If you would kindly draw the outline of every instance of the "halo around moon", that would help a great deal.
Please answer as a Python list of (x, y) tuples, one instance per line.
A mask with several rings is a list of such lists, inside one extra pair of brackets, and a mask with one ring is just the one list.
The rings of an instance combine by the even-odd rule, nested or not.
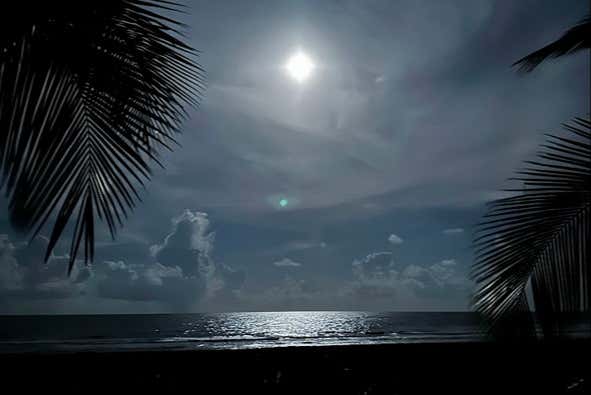
[(302, 83), (309, 79), (313, 72), (316, 66), (311, 58), (307, 54), (300, 50), (290, 56), (285, 65), (285, 69), (288, 75), (298, 83)]

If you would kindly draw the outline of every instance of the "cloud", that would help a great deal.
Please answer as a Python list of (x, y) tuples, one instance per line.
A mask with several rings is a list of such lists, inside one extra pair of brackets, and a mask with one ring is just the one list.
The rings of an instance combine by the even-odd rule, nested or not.
[(459, 290), (464, 291), (468, 289), (469, 283), (465, 276), (458, 273), (455, 267), (455, 261), (451, 260), (445, 260), (440, 263), (436, 263), (428, 266), (410, 265), (405, 268), (402, 272), (402, 277), (408, 279), (413, 279), (420, 290), (423, 291), (423, 295), (440, 296), (450, 291)]
[(129, 300), (149, 300), (166, 302), (170, 307), (189, 309), (218, 297), (221, 293), (234, 291), (241, 287), (244, 279), (244, 274), (212, 259), (215, 241), (215, 233), (210, 231), (210, 220), (206, 213), (188, 210), (171, 219), (172, 229), (162, 242), (150, 247), (151, 262), (128, 263), (123, 260), (109, 261), (95, 267), (98, 296), (102, 297)]
[(398, 273), (395, 268), (395, 264), (392, 258), (392, 254), (388, 252), (377, 252), (369, 254), (363, 258), (354, 260), (352, 264), (354, 275), (360, 283), (367, 284), (375, 284), (382, 283), (384, 279), (388, 279), (397, 277)]
[(391, 244), (398, 245), (403, 243), (403, 239), (395, 234), (391, 234), (388, 238), (388, 240)]
[(96, 295), (105, 298), (139, 301), (162, 301), (174, 306), (189, 306), (201, 298), (205, 289), (205, 284), (201, 279), (193, 277), (186, 277), (178, 266), (173, 268), (165, 266), (159, 263), (135, 264), (129, 264), (122, 261), (107, 261), (93, 267), (95, 278)]
[(460, 234), (464, 232), (464, 229), (462, 228), (450, 228), (449, 229), (445, 229), (442, 233), (446, 235), (453, 235)]
[(28, 299), (60, 299), (78, 296), (84, 293), (90, 274), (88, 268), (78, 265), (74, 266), (71, 276), (67, 276), (69, 257), (51, 254), (46, 264), (43, 260), (48, 243), (48, 239), (39, 235), (29, 242), (12, 242), (8, 236), (4, 234), (0, 236), (0, 294), (5, 300)]
[(361, 308), (369, 308), (369, 306), (382, 306), (387, 309), (395, 307), (407, 309), (413, 306), (433, 306), (440, 302), (436, 299), (444, 296), (451, 301), (456, 297), (460, 299), (465, 297), (470, 285), (464, 276), (455, 269), (455, 261), (450, 259), (426, 266), (414, 264), (403, 265), (394, 261), (392, 253), (380, 252), (370, 253), (364, 258), (354, 260), (352, 264), (352, 272), (355, 279), (348, 291), (350, 295)]
[[(394, 254), (388, 251), (381, 251), (379, 252), (373, 252), (360, 259), (356, 259), (352, 262), (354, 267), (358, 267), (364, 265), (368, 265), (377, 262), (376, 258), (383, 257), (390, 257)], [(390, 258), (387, 258), (388, 265), (392, 263), (391, 262)]]
[(284, 258), (280, 260), (273, 262), (273, 266), (274, 265), (278, 267), (300, 267), (302, 263), (296, 262), (288, 258)]
[[(192, 311), (199, 305), (212, 303), (221, 298), (226, 300), (235, 292), (241, 288), (245, 274), (213, 259), (215, 235), (210, 229), (210, 222), (206, 213), (185, 210), (182, 214), (172, 219), (172, 230), (162, 241), (149, 248), (150, 254), (132, 252), (124, 254), (118, 259), (106, 260), (87, 267), (80, 264), (75, 265), (71, 277), (67, 276), (68, 257), (51, 254), (47, 265), (42, 261), (48, 241), (45, 237), (37, 237), (29, 243), (12, 243), (7, 235), (0, 235), (0, 294), (2, 302), (30, 300), (57, 299), (73, 300), (83, 296), (95, 298), (94, 303), (98, 303), (102, 300), (117, 300), (123, 302), (157, 302), (169, 309), (183, 311)], [(127, 256), (143, 258), (138, 261), (128, 261)], [(139, 244), (132, 248), (148, 249), (145, 245)]]
[[(351, 280), (327, 282), (314, 278), (307, 277), (303, 270), (294, 271), (263, 286), (246, 287), (238, 296), (237, 303), (242, 310), (303, 310), (326, 309), (387, 311), (396, 310), (414, 311), (419, 310), (455, 310), (465, 308), (470, 284), (448, 259), (438, 263), (425, 265), (411, 264), (403, 264), (395, 261), (393, 253), (388, 251), (377, 251), (353, 260), (350, 267), (352, 276)], [(285, 266), (291, 266), (289, 259), (285, 258)]]
[(213, 274), (215, 269), (211, 256), (215, 239), (215, 233), (209, 232), (210, 222), (206, 213), (200, 212), (193, 212), (189, 210), (185, 210), (182, 214), (172, 219), (173, 229), (165, 238), (161, 244), (155, 244), (150, 248), (152, 256), (161, 264), (168, 267), (179, 267), (186, 276), (202, 276), (207, 277)]
[[(291, 88), (280, 73), (268, 73), (268, 60), (281, 56), (275, 45), (260, 45), (276, 34), (272, 26), (290, 25), (285, 3), (279, 1), (268, 7), (264, 21), (250, 9), (236, 14), (235, 4), (204, 8), (204, 14), (216, 17), (193, 16), (196, 37), (217, 37), (200, 43), (212, 72), (207, 98), (201, 112), (187, 127), (212, 132), (201, 134), (186, 133), (183, 141), (185, 149), (175, 154), (178, 172), (174, 178), (166, 177), (167, 188), (156, 189), (170, 200), (171, 192), (191, 201), (198, 195), (201, 204), (226, 204), (248, 212), (259, 201), (261, 210), (275, 210), (259, 197), (275, 193), (277, 188), (296, 191), (302, 208), (323, 207), (391, 191), (405, 194), (404, 204), (426, 205), (480, 202), (532, 148), (540, 127), (557, 124), (578, 111), (585, 111), (587, 93), (575, 76), (587, 66), (585, 57), (577, 57), (552, 65), (552, 73), (520, 81), (508, 66), (511, 62), (562, 31), (584, 7), (558, 7), (551, 1), (541, 1), (536, 18), (522, 19), (528, 3), (497, 6), (488, 0), (468, 5), (460, 1), (430, 3), (377, 1), (375, 7), (349, 2), (336, 8), (320, 2), (303, 6), (315, 30), (307, 32), (310, 53), (323, 53), (331, 71), (318, 76), (301, 95), (285, 95)], [(237, 52), (233, 36), (248, 32), (252, 40)], [(551, 112), (546, 110), (548, 98), (538, 93), (551, 90), (557, 92)], [(371, 41), (360, 26), (373, 26)], [(401, 204), (401, 198), (388, 200), (387, 206)], [(436, 16), (442, 23), (436, 26), (429, 22)], [(473, 133), (473, 124), (481, 125), (479, 133)], [(222, 28), (232, 24), (232, 35)], [(236, 71), (236, 63), (245, 66)]]

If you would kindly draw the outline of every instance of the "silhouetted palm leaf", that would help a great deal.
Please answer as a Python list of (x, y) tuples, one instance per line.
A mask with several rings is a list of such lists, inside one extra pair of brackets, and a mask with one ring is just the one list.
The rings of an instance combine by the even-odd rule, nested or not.
[(176, 30), (181, 24), (155, 12), (179, 12), (176, 4), (158, 0), (71, 0), (33, 1), (21, 0), (4, 9), (0, 17), (0, 162), (3, 184), (9, 199), (12, 224), (35, 234), (51, 219), (54, 223), (47, 252), (48, 256), (72, 219), (74, 224), (70, 257), (70, 271), (82, 243), (86, 262), (92, 260), (94, 250), (95, 216), (106, 222), (112, 235), (139, 198), (137, 189), (150, 177), (150, 161), (157, 161), (157, 147), (171, 147), (174, 142), (174, 135), (185, 116), (184, 104), (196, 105), (202, 86), (202, 69), (194, 62), (195, 52), (181, 41)]
[(474, 302), (476, 309), (490, 319), (493, 325), (501, 319), (528, 310), (525, 291), (529, 281), (537, 317), (541, 320), (545, 334), (552, 335), (553, 316), (557, 313), (590, 311), (591, 273), (590, 263), (591, 227), (591, 121), (578, 118), (566, 126), (569, 136), (549, 136), (536, 161), (529, 161), (527, 169), (517, 172), (516, 180), (523, 182), (523, 188), (508, 190), (518, 195), (493, 201), (483, 222), (479, 226), (475, 241), (476, 259), (472, 275), (478, 284)]
[(525, 72), (530, 72), (547, 59), (560, 57), (564, 55), (571, 54), (582, 50), (591, 48), (591, 16), (589, 16), (567, 31), (561, 38), (530, 54), (514, 63), (513, 66), (519, 66), (519, 70)]

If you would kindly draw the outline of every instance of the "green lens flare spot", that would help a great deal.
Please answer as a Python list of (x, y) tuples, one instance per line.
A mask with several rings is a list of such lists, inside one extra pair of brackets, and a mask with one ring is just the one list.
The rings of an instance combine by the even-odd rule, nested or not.
[(286, 207), (288, 204), (288, 200), (284, 198), (279, 201), (280, 208), (281, 207)]

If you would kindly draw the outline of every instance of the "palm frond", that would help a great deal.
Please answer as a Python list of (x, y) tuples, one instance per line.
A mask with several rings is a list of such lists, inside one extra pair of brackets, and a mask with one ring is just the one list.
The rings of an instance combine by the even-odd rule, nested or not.
[(474, 306), (494, 324), (518, 311), (523, 311), (527, 284), (531, 282), (532, 297), (537, 318), (541, 321), (546, 334), (551, 335), (554, 316), (558, 313), (589, 312), (591, 275), (589, 248), (591, 244), (591, 124), (589, 120), (577, 118), (570, 124), (564, 125), (568, 136), (549, 135), (536, 160), (527, 162), (527, 168), (517, 172), (515, 179), (523, 184), (522, 188), (508, 190), (516, 195), (491, 202), (483, 223), (479, 224), (474, 242), (476, 254), (472, 275), (478, 285), (474, 297)]
[(588, 16), (570, 29), (561, 37), (555, 41), (513, 63), (513, 66), (518, 66), (520, 72), (530, 72), (547, 59), (551, 59), (578, 52), (582, 50), (591, 48), (591, 16)]
[(158, 148), (175, 145), (175, 135), (186, 114), (184, 106), (197, 105), (203, 88), (203, 69), (195, 62), (196, 52), (182, 41), (178, 31), (181, 25), (157, 11), (174, 12), (180, 10), (178, 4), (157, 0), (60, 0), (44, 2), (22, 0), (0, 17), (0, 162), (2, 180), (9, 202), (11, 221), (15, 227), (36, 234), (49, 222), (53, 222), (47, 257), (71, 222), (74, 224), (70, 255), (70, 271), (83, 243), (85, 261), (92, 261), (94, 249), (95, 217), (105, 221), (114, 238), (117, 229), (140, 198), (138, 191), (150, 177), (152, 161), (158, 163)]

